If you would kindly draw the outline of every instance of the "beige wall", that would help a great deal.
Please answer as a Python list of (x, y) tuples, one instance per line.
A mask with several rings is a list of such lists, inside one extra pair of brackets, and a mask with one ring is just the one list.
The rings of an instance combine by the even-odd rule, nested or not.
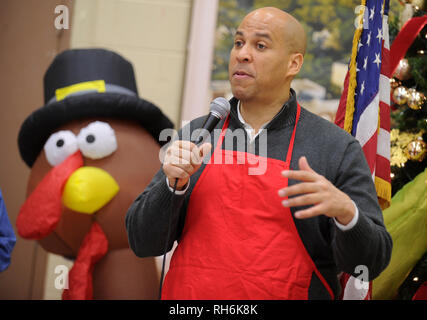
[(187, 48), (187, 42), (191, 17), (191, 0), (96, 0), (88, 1), (76, 0), (74, 3), (75, 7), (71, 43), (71, 48), (94, 47), (102, 47), (115, 50), (133, 63), (135, 69), (139, 93), (140, 96), (153, 102), (165, 112), (176, 125), (178, 123), (181, 106)]

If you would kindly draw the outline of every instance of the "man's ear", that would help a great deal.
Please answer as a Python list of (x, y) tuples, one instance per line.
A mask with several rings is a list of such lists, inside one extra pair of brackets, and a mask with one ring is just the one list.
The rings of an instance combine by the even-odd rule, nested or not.
[(297, 75), (302, 67), (304, 58), (302, 53), (294, 53), (290, 55), (288, 66), (288, 70), (287, 75), (293, 78), (294, 77)]

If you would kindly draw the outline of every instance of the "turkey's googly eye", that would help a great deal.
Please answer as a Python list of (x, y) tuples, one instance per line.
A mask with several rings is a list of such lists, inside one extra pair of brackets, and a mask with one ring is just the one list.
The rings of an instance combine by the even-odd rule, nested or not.
[(86, 127), (81, 130), (77, 138), (78, 144), (79, 147), (84, 156), (93, 159), (98, 159), (103, 158), (113, 153), (117, 148), (117, 142), (114, 130), (112, 128), (107, 122), (96, 121), (91, 123)]
[(44, 150), (48, 163), (53, 166), (56, 166), (63, 162), (65, 159), (78, 150), (77, 139), (75, 135), (71, 131), (65, 130), (54, 133), (49, 137), (44, 146)]

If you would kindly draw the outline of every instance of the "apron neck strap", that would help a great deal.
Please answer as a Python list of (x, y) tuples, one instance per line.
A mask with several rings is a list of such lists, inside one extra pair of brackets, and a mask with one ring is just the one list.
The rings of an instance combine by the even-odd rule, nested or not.
[(290, 168), (290, 161), (291, 161), (294, 144), (295, 137), (297, 125), (299, 121), (301, 109), (301, 108), (298, 102), (297, 105), (297, 111), (294, 128), (293, 131), (290, 142), (287, 154), (286, 161), (288, 168)]
[[(299, 103), (297, 103), (297, 112), (296, 116), (295, 123), (289, 146), (286, 159), (286, 163), (290, 168), (290, 161), (291, 161), (294, 144), (295, 137), (297, 125), (299, 121), (301, 110)], [(221, 147), (225, 134), (225, 129), (227, 129), (229, 124), (230, 116), (231, 115), (228, 115), (225, 121), (221, 131), (221, 134), (218, 141), (217, 145), (215, 149), (217, 150)]]

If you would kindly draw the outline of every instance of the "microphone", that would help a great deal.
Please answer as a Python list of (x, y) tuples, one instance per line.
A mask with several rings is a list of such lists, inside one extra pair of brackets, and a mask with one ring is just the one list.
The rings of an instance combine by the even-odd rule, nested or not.
[(229, 114), (230, 110), (230, 104), (228, 100), (222, 97), (218, 97), (211, 102), (210, 106), (210, 110), (209, 114), (201, 128), (198, 136), (196, 140), (190, 141), (199, 146), (209, 135), (219, 122), (221, 120)]

